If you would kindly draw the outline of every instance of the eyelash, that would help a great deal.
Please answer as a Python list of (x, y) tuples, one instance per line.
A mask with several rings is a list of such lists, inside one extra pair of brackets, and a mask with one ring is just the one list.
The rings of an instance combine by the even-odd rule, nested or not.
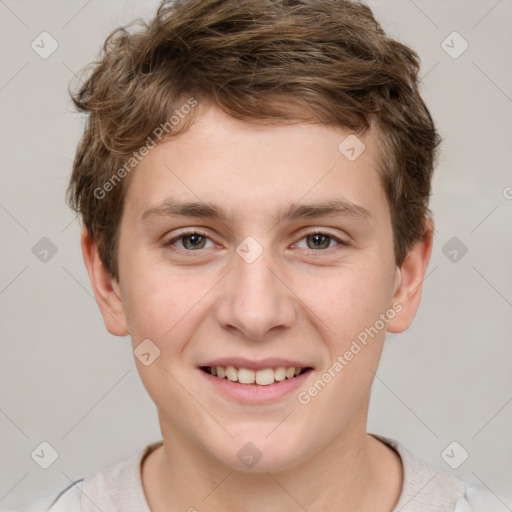
[[(196, 251), (192, 250), (177, 248), (173, 246), (174, 243), (182, 238), (196, 234), (201, 236), (210, 240), (210, 238), (208, 234), (196, 228), (194, 228), (182, 232), (177, 236), (165, 243), (165, 246), (170, 248), (173, 252), (180, 253), (187, 253), (202, 252), (201, 248)], [(317, 235), (319, 234), (324, 235), (337, 242), (336, 246), (318, 250), (312, 249), (305, 249), (308, 251), (314, 253), (325, 253), (339, 246), (348, 246), (348, 243), (328, 233), (319, 229), (304, 233), (299, 240), (300, 241), (307, 237)]]

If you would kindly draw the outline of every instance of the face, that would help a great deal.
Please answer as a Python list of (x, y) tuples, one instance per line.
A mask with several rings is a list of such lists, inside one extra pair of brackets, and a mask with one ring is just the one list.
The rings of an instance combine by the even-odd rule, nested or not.
[[(164, 438), (181, 440), (206, 459), (239, 469), (250, 469), (243, 455), (262, 456), (256, 467), (259, 471), (291, 467), (319, 454), (342, 439), (364, 434), (371, 383), (378, 364), (386, 330), (405, 330), (415, 313), (429, 251), (424, 243), (400, 270), (395, 264), (389, 207), (377, 169), (377, 146), (371, 132), (360, 138), (366, 148), (357, 159), (348, 159), (338, 148), (348, 132), (314, 124), (258, 125), (235, 120), (214, 107), (208, 107), (186, 133), (151, 150), (131, 175), (119, 234), (119, 279), (110, 292), (94, 285), (110, 332), (123, 335), (118, 325), (126, 325), (135, 349), (144, 342), (145, 362), (135, 359), (143, 384), (156, 405)], [(87, 264), (94, 282), (94, 264)]]

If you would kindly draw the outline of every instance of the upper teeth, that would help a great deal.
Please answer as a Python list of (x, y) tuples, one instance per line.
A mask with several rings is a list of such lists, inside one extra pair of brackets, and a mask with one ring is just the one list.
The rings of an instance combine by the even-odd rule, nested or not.
[(243, 384), (251, 384), (255, 383), (261, 385), (268, 385), (299, 375), (303, 369), (299, 367), (287, 367), (267, 368), (256, 371), (245, 368), (236, 368), (232, 366), (212, 366), (210, 369), (211, 374), (222, 379), (226, 378), (231, 381)]

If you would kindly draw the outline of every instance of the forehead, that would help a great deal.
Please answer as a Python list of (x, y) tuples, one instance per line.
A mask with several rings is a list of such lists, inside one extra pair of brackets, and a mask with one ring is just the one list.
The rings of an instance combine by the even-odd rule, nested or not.
[(378, 168), (377, 144), (370, 129), (364, 136), (356, 136), (341, 129), (318, 124), (296, 122), (284, 124), (253, 123), (233, 118), (214, 106), (210, 106), (201, 112), (188, 130), (176, 138), (159, 144), (146, 155), (131, 176), (126, 200), (129, 208), (135, 207), (139, 216), (147, 216), (148, 211), (168, 207), (171, 202), (208, 203), (211, 216), (221, 216), (232, 221), (244, 215), (260, 216), (264, 214), (273, 215), (273, 220), (285, 217), (292, 203), (310, 204), (328, 201), (342, 203), (345, 209), (376, 215), (375, 210), (385, 199)]

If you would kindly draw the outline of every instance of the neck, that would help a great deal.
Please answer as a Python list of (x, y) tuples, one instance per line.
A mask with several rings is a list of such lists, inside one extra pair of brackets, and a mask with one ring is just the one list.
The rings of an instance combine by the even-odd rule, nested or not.
[(363, 431), (340, 436), (326, 447), (298, 465), (284, 471), (256, 472), (243, 472), (230, 468), (207, 456), (185, 436), (180, 436), (179, 432), (166, 432), (164, 444), (148, 456), (142, 467), (142, 482), (152, 512), (197, 511), (201, 510), (229, 512), (255, 512), (263, 509), (268, 512), (279, 512), (283, 510), (317, 512), (334, 509), (340, 512), (376, 510), (391, 512), (398, 501), (403, 478), (400, 458), (394, 450)]

